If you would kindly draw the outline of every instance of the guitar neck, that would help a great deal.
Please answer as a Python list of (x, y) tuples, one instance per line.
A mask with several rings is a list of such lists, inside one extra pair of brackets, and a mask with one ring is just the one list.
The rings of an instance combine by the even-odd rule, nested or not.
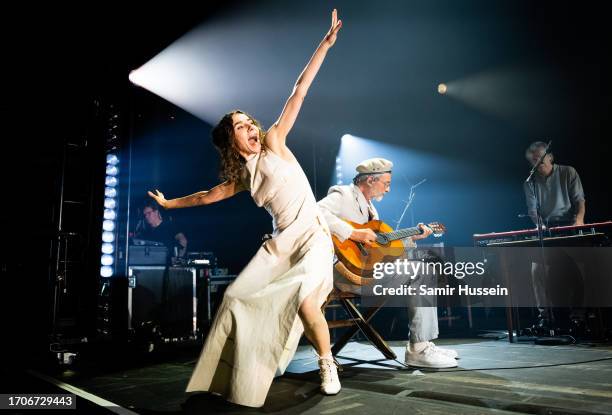
[(380, 233), (380, 235), (384, 237), (389, 241), (392, 241), (409, 237), (417, 235), (422, 233), (421, 229), (417, 227), (409, 227), (411, 228), (406, 228), (391, 232)]

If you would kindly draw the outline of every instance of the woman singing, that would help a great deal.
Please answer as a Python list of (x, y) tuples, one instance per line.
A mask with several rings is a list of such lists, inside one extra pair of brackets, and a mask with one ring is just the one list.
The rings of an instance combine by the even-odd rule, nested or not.
[(334, 9), (330, 28), (299, 77), (277, 121), (266, 131), (246, 112), (236, 111), (226, 114), (212, 131), (213, 142), (220, 154), (222, 183), (208, 191), (203, 191), (184, 197), (168, 200), (158, 191), (149, 193), (163, 208), (170, 209), (206, 205), (226, 199), (243, 190), (248, 190), (257, 205), (266, 209), (272, 215), (274, 230), (271, 239), (264, 242), (256, 254), (226, 291), (186, 391), (207, 391), (221, 395), (230, 402), (253, 407), (262, 407), (275, 373), (283, 373), (294, 354), (303, 331), (318, 352), (321, 381), (321, 391), (325, 394), (337, 394), (341, 387), (331, 352), (328, 326), (320, 308), (333, 285), (332, 272), (333, 248), (326, 223), (319, 211), (308, 181), (299, 163), (286, 144), (286, 139), (298, 115), (306, 94), (328, 51), (334, 44), (342, 24)]

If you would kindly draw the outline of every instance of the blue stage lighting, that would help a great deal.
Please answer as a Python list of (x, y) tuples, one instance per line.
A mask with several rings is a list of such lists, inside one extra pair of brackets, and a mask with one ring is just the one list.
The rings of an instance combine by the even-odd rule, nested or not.
[(107, 243), (111, 243), (114, 242), (115, 238), (115, 236), (113, 232), (106, 231), (102, 233), (102, 241)]
[(119, 163), (119, 161), (118, 157), (114, 154), (108, 154), (106, 158), (106, 163), (113, 166)]
[(111, 255), (105, 254), (101, 256), (101, 264), (106, 266), (110, 266), (113, 264), (114, 260), (113, 256)]
[(111, 232), (114, 231), (115, 227), (115, 222), (111, 220), (104, 220), (103, 223), (103, 230)]
[(105, 254), (112, 254), (114, 251), (114, 246), (110, 243), (103, 243), (102, 246), (102, 252)]
[(112, 276), (113, 275), (113, 271), (112, 267), (106, 265), (101, 267), (100, 274), (103, 277), (107, 278)]
[(111, 187), (106, 187), (105, 190), (105, 197), (109, 198), (113, 198), (117, 196), (117, 191), (115, 188)]
[(118, 181), (116, 177), (112, 176), (107, 176), (105, 182), (106, 186), (113, 187), (114, 187), (117, 185)]
[(116, 218), (116, 211), (112, 209), (105, 209), (104, 212), (104, 216), (103, 214), (104, 219), (109, 220), (115, 220)]
[(107, 209), (114, 209), (116, 206), (116, 200), (113, 198), (106, 198), (104, 201), (104, 207)]

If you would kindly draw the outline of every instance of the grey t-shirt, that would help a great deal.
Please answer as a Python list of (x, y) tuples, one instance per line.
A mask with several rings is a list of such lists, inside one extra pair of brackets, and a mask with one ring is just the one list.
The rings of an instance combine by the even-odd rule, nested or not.
[[(546, 222), (565, 222), (574, 221), (576, 214), (576, 205), (581, 201), (585, 200), (583, 188), (578, 174), (574, 168), (569, 166), (554, 164), (552, 173), (549, 177), (544, 177), (538, 173), (534, 174), (536, 185), (536, 189), (540, 202), (542, 219)], [(524, 188), (528, 213), (534, 217), (536, 213), (536, 201), (531, 183), (524, 183)]]

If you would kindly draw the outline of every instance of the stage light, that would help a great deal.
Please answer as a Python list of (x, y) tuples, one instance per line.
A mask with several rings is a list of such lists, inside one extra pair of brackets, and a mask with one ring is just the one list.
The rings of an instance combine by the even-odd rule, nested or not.
[(114, 154), (108, 154), (106, 158), (106, 163), (113, 166), (117, 165), (119, 161), (117, 156)]
[(104, 220), (103, 223), (103, 227), (104, 231), (112, 232), (115, 228), (115, 222), (111, 220)]
[(135, 85), (139, 85), (138, 81), (138, 71), (136, 70), (132, 70), (129, 74), (128, 79), (129, 77), (130, 82), (134, 83)]
[(101, 267), (100, 274), (103, 277), (107, 278), (112, 276), (113, 275), (113, 271), (112, 267), (106, 265)]
[(440, 83), (437, 88), (438, 92), (439, 93), (443, 95), (447, 92), (447, 85), (443, 83)]
[(115, 176), (118, 174), (118, 170), (116, 166), (112, 165), (108, 165), (106, 169), (106, 174), (109, 176)]
[(341, 164), (341, 159), (340, 157), (336, 157), (336, 164)]
[(113, 232), (106, 231), (102, 233), (102, 241), (107, 243), (111, 243), (114, 242), (115, 238), (115, 236)]
[(102, 228), (102, 246), (101, 265), (101, 277), (111, 277), (114, 273), (114, 266), (115, 260), (114, 256), (115, 248), (114, 244), (117, 238), (116, 231), (117, 224), (115, 221), (118, 217), (117, 207), (119, 202), (118, 198), (119, 164), (119, 159), (116, 153), (119, 144), (117, 141), (119, 138), (117, 134), (120, 124), (120, 117), (113, 105), (109, 105), (111, 110), (108, 116), (107, 122), (106, 145), (107, 150), (105, 171), (106, 173), (103, 205), (104, 205)]
[(104, 212), (104, 216), (103, 214), (104, 219), (111, 220), (115, 220), (116, 218), (116, 211), (112, 209), (105, 209)]
[(106, 266), (110, 266), (113, 264), (114, 260), (113, 256), (111, 255), (105, 254), (101, 256), (101, 264)]
[(116, 206), (116, 202), (114, 198), (106, 198), (104, 201), (104, 207), (107, 209), (114, 209)]
[(115, 188), (111, 187), (106, 187), (105, 190), (105, 197), (110, 198), (115, 198), (117, 195), (117, 191)]
[(101, 249), (104, 254), (112, 254), (114, 251), (114, 246), (110, 243), (103, 243)]
[(349, 134), (345, 134), (341, 137), (341, 141), (344, 141), (352, 138), (353, 136)]

